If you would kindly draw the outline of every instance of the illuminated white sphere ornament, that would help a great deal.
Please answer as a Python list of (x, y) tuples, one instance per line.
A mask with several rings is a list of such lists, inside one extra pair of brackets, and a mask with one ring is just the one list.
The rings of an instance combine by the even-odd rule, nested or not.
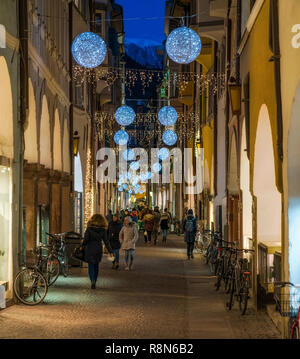
[(131, 107), (127, 106), (122, 106), (118, 108), (115, 114), (115, 118), (118, 123), (122, 126), (127, 126), (131, 125), (134, 121), (135, 117), (135, 113), (133, 109)]
[(140, 167), (140, 166), (139, 162), (135, 161), (136, 162), (132, 162), (130, 165), (130, 169), (134, 171), (137, 171)]
[(181, 64), (188, 64), (192, 62), (200, 55), (202, 46), (200, 37), (195, 31), (187, 27), (183, 26), (172, 31), (168, 37), (166, 43), (166, 50), (170, 58), (175, 62)]
[(159, 162), (158, 162), (154, 164), (152, 168), (154, 172), (160, 173), (159, 172), (161, 171), (162, 167)]
[(129, 136), (127, 132), (123, 130), (119, 130), (119, 131), (115, 133), (114, 138), (115, 143), (117, 143), (119, 145), (125, 145), (127, 144), (129, 140)]
[(123, 157), (125, 161), (132, 161), (134, 159), (135, 155), (134, 151), (132, 149), (128, 149), (123, 152)]
[(163, 161), (167, 159), (168, 157), (169, 159), (170, 154), (169, 150), (166, 148), (162, 148), (158, 151), (158, 155), (159, 159)]
[(73, 57), (76, 62), (81, 66), (87, 68), (95, 68), (99, 66), (104, 60), (106, 56), (107, 52), (106, 44), (102, 38), (98, 35), (94, 33), (90, 32), (83, 32), (77, 36), (74, 40), (71, 48)]
[(166, 130), (168, 131), (165, 131), (162, 137), (163, 142), (167, 145), (169, 146), (173, 146), (177, 141), (178, 138), (176, 133), (175, 132), (171, 130)]
[(178, 116), (177, 111), (171, 106), (165, 106), (159, 111), (158, 115), (158, 119), (162, 125), (167, 126), (172, 126), (176, 123)]

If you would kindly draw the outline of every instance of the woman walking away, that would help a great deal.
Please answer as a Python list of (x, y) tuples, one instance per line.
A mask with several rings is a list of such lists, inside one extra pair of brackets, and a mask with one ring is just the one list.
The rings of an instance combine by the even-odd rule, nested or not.
[(152, 210), (149, 210), (148, 214), (145, 215), (143, 220), (147, 234), (148, 245), (151, 245), (151, 239), (152, 233), (154, 229), (155, 222), (155, 218), (152, 212)]
[(165, 243), (166, 243), (168, 230), (169, 228), (170, 218), (168, 212), (168, 211), (165, 207), (164, 211), (161, 216), (160, 221), (160, 225), (162, 233), (162, 242)]
[(122, 228), (122, 224), (120, 220), (118, 218), (116, 214), (112, 216), (114, 217), (113, 218), (112, 222), (110, 222), (108, 230), (108, 236), (110, 245), (113, 251), (114, 256), (114, 260), (113, 264), (112, 269), (118, 269), (119, 267), (119, 250), (121, 246), (121, 244), (119, 238), (119, 234)]
[(111, 257), (113, 257), (113, 251), (108, 240), (107, 235), (107, 231), (108, 225), (106, 219), (100, 214), (94, 214), (90, 219), (87, 224), (87, 228), (84, 235), (84, 239), (82, 244), (84, 248), (84, 254), (85, 260), (88, 264), (88, 271), (91, 282), (91, 289), (95, 289), (98, 276), (99, 268), (99, 264), (101, 261), (103, 252), (103, 248), (102, 241), (103, 241)]
[(187, 244), (187, 255), (188, 259), (194, 258), (193, 256), (193, 252), (195, 241), (197, 230), (197, 221), (196, 219), (193, 215), (193, 211), (191, 208), (188, 212), (187, 216), (184, 221), (183, 226), (184, 236), (184, 240)]
[(154, 209), (154, 214), (153, 212), (154, 218), (154, 227), (153, 231), (154, 237), (154, 245), (156, 245), (158, 237), (159, 228), (160, 224), (160, 221), (161, 215), (159, 211), (159, 207), (156, 206)]
[[(136, 224), (133, 222), (132, 218), (128, 216), (129, 217), (125, 217), (124, 221), (124, 225), (121, 230), (119, 236), (120, 241), (122, 245), (121, 247), (125, 252), (125, 270), (131, 270), (133, 266), (134, 256), (135, 246), (138, 239), (138, 233)], [(129, 261), (129, 257), (130, 259), (130, 264)]]

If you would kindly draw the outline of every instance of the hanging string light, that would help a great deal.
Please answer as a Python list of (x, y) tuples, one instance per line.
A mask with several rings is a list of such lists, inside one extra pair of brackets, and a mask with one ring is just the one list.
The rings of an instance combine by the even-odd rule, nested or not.
[(131, 107), (127, 106), (122, 106), (118, 108), (115, 114), (115, 118), (117, 122), (118, 123), (122, 126), (127, 126), (131, 125), (134, 121), (135, 117), (135, 113), (133, 109)]
[(172, 31), (169, 35), (166, 42), (166, 50), (169, 57), (175, 62), (181, 64), (188, 64), (192, 62), (200, 55), (202, 47), (201, 40), (198, 34), (193, 30), (187, 27), (183, 26)]
[(158, 114), (158, 119), (161, 124), (165, 126), (173, 126), (177, 121), (178, 116), (177, 112), (174, 107), (170, 106), (166, 106), (162, 108), (161, 108)]
[(92, 69), (97, 67), (102, 64), (106, 56), (107, 52), (106, 44), (102, 38), (98, 35), (94, 33), (90, 32), (83, 32), (77, 36), (74, 40), (72, 44), (72, 54), (75, 61), (80, 65), (85, 68)]

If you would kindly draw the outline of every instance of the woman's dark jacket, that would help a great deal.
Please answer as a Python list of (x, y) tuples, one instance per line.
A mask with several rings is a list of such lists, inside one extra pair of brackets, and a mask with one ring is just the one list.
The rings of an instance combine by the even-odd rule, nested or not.
[(85, 232), (84, 239), (82, 244), (84, 248), (84, 258), (86, 262), (96, 264), (100, 262), (102, 258), (103, 248), (102, 241), (103, 241), (109, 253), (112, 253), (112, 249), (108, 240), (107, 235), (107, 229), (98, 227), (88, 227)]
[(122, 228), (122, 224), (119, 220), (115, 222), (114, 221), (110, 222), (108, 230), (108, 238), (112, 249), (120, 249), (121, 245), (120, 241), (119, 240), (119, 234)]

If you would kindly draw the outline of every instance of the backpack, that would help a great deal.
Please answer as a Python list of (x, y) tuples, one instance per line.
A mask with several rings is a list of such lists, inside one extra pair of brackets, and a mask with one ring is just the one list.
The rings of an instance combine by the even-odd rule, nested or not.
[(194, 223), (193, 218), (188, 218), (186, 222), (185, 228), (186, 232), (190, 233), (194, 232)]

